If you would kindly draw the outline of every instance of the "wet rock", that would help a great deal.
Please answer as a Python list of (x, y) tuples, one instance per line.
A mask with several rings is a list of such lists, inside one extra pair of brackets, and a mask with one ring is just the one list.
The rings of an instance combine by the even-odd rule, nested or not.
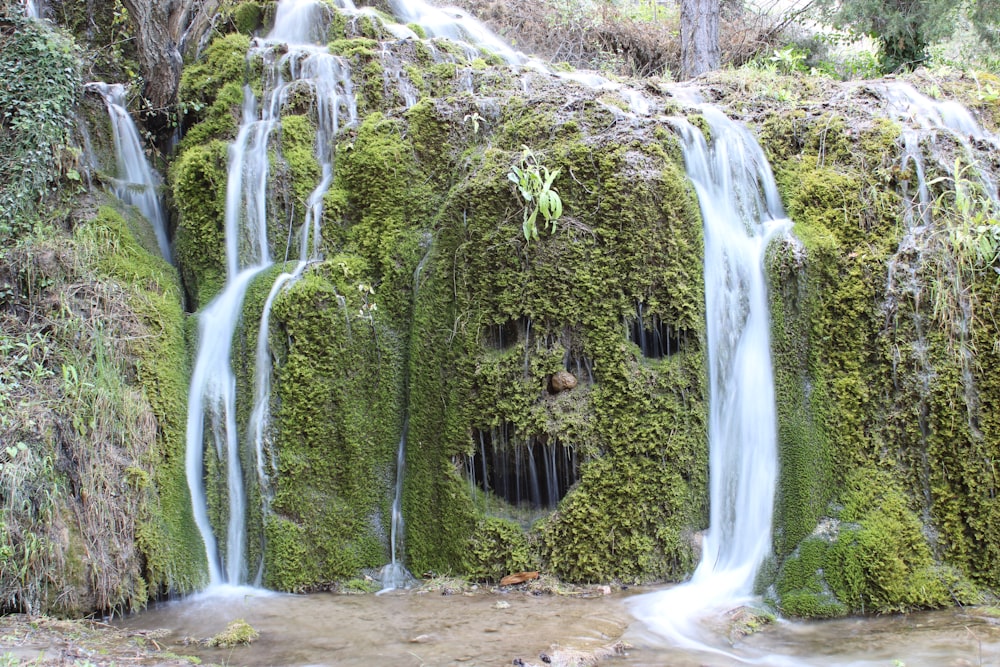
[(559, 371), (551, 376), (549, 382), (550, 392), (554, 394), (570, 390), (576, 387), (578, 382), (576, 376), (566, 371)]
[(531, 572), (522, 572), (514, 573), (504, 577), (500, 582), (500, 586), (507, 586), (519, 584), (531, 580), (539, 578), (539, 572), (535, 571)]
[(755, 633), (765, 626), (774, 622), (775, 618), (773, 614), (764, 609), (747, 606), (739, 606), (727, 612), (730, 624), (729, 634), (730, 640), (734, 642), (744, 637)]

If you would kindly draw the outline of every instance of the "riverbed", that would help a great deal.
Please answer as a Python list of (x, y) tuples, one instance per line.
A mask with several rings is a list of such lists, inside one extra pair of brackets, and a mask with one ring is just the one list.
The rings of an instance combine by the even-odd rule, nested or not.
[[(530, 591), (425, 589), (377, 595), (285, 595), (245, 588), (152, 605), (149, 609), (118, 622), (129, 629), (170, 629), (158, 643), (171, 652), (199, 657), (205, 663), (257, 666), (280, 665), (395, 666), (595, 664), (629, 667), (720, 667), (749, 664), (777, 667), (808, 665), (827, 667), (1000, 667), (1000, 620), (990, 615), (990, 609), (961, 609), (868, 618), (854, 618), (817, 622), (775, 622), (746, 637), (735, 637), (726, 614), (704, 621), (709, 640), (702, 650), (685, 650), (671, 646), (634, 620), (628, 609), (635, 595), (650, 592), (637, 589), (601, 594), (601, 589), (571, 594), (553, 594)], [(201, 641), (222, 631), (234, 619), (244, 619), (261, 634), (252, 645), (223, 649), (205, 647)]]

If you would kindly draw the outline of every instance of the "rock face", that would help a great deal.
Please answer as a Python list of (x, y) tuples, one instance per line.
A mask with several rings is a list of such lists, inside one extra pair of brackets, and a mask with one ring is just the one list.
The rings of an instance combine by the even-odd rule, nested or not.
[(577, 386), (577, 379), (575, 375), (566, 371), (559, 371), (551, 376), (549, 383), (550, 392), (554, 394), (573, 389)]

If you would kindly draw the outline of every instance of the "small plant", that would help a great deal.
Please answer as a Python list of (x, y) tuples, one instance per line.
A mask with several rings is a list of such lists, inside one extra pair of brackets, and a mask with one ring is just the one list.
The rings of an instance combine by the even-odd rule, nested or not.
[(358, 283), (358, 289), (361, 295), (362, 304), (358, 314), (359, 318), (366, 320), (374, 326), (374, 314), (377, 310), (377, 305), (374, 299), (375, 290), (373, 286), (367, 283)]
[(773, 51), (773, 55), (768, 59), (774, 65), (778, 71), (785, 73), (790, 73), (806, 71), (805, 61), (807, 56), (806, 52), (791, 45), (782, 49)]
[(473, 134), (478, 135), (480, 127), (480, 123), (483, 119), (478, 112), (473, 112), (464, 116), (463, 122), (467, 123), (471, 122), (473, 129)]
[(523, 213), (523, 231), (526, 241), (539, 239), (537, 219), (540, 212), (550, 234), (555, 232), (556, 224), (562, 213), (562, 204), (560, 196), (551, 186), (560, 172), (559, 168), (550, 172), (546, 166), (540, 165), (534, 153), (528, 148), (524, 146), (519, 165), (512, 166), (507, 176), (510, 181), (516, 185), (525, 202)]

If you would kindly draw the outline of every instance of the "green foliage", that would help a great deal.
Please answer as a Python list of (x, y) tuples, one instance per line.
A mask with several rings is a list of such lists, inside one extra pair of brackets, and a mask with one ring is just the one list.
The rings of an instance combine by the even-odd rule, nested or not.
[(807, 70), (805, 63), (807, 56), (806, 52), (791, 45), (778, 50), (774, 50), (768, 61), (772, 64), (780, 71), (787, 74), (797, 72), (802, 72)]
[(779, 610), (785, 615), (802, 618), (825, 618), (843, 616), (849, 614), (849, 609), (833, 595), (824, 577), (824, 568), (829, 566), (830, 541), (821, 537), (810, 537), (801, 542), (794, 552), (783, 562), (776, 583)]
[(186, 289), (190, 292), (196, 305), (206, 305), (223, 285), (225, 270), (224, 226), (227, 168), (227, 145), (224, 141), (214, 140), (208, 143), (193, 146), (184, 151), (171, 167), (170, 176), (173, 197), (178, 213), (178, 225), (175, 235), (174, 255), (179, 265)]
[(264, 11), (262, 5), (256, 2), (240, 2), (233, 11), (232, 17), (236, 28), (238, 32), (247, 35), (252, 35), (261, 25), (263, 18)]
[(887, 3), (880, 0), (850, 0), (843, 2), (821, 0), (818, 4), (825, 18), (839, 28), (847, 28), (876, 40), (879, 45), (881, 71), (887, 73), (903, 69), (913, 69), (927, 60), (928, 48), (931, 44), (950, 36), (961, 19), (971, 21), (982, 41), (987, 44), (996, 44), (1000, 14), (992, 0), (977, 0), (967, 3), (956, 3), (949, 0), (897, 0)]
[(934, 315), (943, 329), (954, 331), (950, 338), (953, 342), (959, 333), (953, 329), (957, 322), (976, 319), (974, 304), (970, 298), (969, 286), (978, 274), (985, 272), (992, 274), (1000, 272), (996, 262), (1000, 256), (1000, 219), (993, 199), (986, 186), (975, 174), (976, 165), (962, 165), (962, 158), (956, 158), (952, 174), (929, 180), (928, 187), (942, 184), (946, 186), (933, 205), (935, 219), (941, 228), (938, 234), (939, 248), (942, 252), (936, 255), (937, 272), (931, 287)]
[(403, 422), (399, 406), (402, 381), (399, 344), (394, 335), (380, 321), (381, 310), (358, 314), (364, 301), (354, 282), (353, 293), (339, 294), (328, 275), (344, 277), (343, 260), (334, 265), (327, 263), (308, 273), (276, 298), (272, 313), (271, 342), (278, 359), (274, 384), (278, 404), (273, 414), (278, 471), (271, 506), (276, 516), (266, 517), (266, 584), (284, 590), (299, 590), (323, 583), (354, 578), (365, 568), (376, 568), (388, 561), (387, 546), (382, 538), (389, 529), (390, 476)]
[(69, 147), (71, 130), (74, 126), (74, 110), (81, 81), (78, 63), (72, 41), (55, 30), (49, 23), (28, 20), (17, 10), (9, 12), (5, 7), (0, 15), (0, 78), (5, 82), (0, 88), (0, 212), (0, 248), (27, 234), (38, 220), (38, 205), (50, 196), (61, 177), (68, 174), (76, 165), (76, 155)]
[(497, 582), (506, 575), (517, 572), (538, 569), (537, 558), (532, 552), (522, 528), (514, 521), (490, 517), (480, 521), (469, 542), (468, 559), (465, 566), (468, 576), (473, 579), (493, 582)]
[(235, 137), (240, 117), (243, 94), (243, 82), (249, 68), (246, 57), (250, 42), (246, 34), (234, 33), (218, 37), (211, 42), (198, 62), (184, 67), (179, 86), (179, 108), (182, 114), (181, 122), (186, 131), (180, 147), (182, 152), (188, 147), (198, 147), (214, 139), (229, 140)]
[[(96, 219), (78, 229), (78, 237), (85, 243), (102, 278), (128, 286), (129, 309), (146, 334), (131, 339), (127, 352), (133, 360), (123, 373), (133, 378), (157, 423), (152, 442), (145, 433), (147, 448), (128, 471), (139, 507), (134, 517), (136, 545), (144, 560), (143, 575), (152, 595), (167, 591), (192, 591), (201, 584), (206, 570), (201, 539), (194, 524), (184, 464), (188, 378), (179, 281), (171, 267), (157, 255), (141, 248), (127, 222), (117, 212), (105, 207), (100, 210)], [(64, 367), (64, 374), (74, 367)], [(85, 360), (80, 367), (87, 368)]]
[(528, 148), (524, 146), (520, 159), (520, 165), (513, 165), (507, 175), (508, 179), (514, 184), (525, 201), (522, 230), (526, 241), (538, 240), (537, 216), (541, 212), (545, 225), (551, 234), (555, 232), (556, 224), (562, 213), (562, 204), (559, 194), (551, 187), (560, 170), (556, 169), (550, 173), (546, 166), (538, 164), (534, 153)]

